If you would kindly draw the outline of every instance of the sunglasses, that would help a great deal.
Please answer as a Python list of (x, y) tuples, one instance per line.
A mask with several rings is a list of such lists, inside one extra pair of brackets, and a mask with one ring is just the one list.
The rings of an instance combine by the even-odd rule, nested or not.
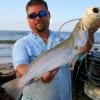
[(31, 19), (36, 19), (37, 16), (41, 18), (46, 17), (48, 13), (47, 11), (40, 11), (38, 14), (34, 13), (29, 14), (28, 17)]

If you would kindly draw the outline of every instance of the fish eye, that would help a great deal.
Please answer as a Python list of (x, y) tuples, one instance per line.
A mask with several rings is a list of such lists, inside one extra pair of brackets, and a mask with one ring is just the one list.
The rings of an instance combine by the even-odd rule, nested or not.
[(100, 12), (99, 11), (99, 9), (97, 8), (93, 8), (93, 12), (96, 13)]

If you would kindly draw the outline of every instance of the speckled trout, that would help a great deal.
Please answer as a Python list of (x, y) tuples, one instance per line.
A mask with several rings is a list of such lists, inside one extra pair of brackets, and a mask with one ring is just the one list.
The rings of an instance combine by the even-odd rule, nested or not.
[(85, 44), (87, 40), (88, 36), (88, 29), (93, 27), (95, 25), (96, 21), (100, 20), (100, 8), (96, 7), (89, 7), (83, 17), (83, 18), (79, 20), (70, 36), (68, 38), (49, 50), (46, 51), (39, 55), (29, 66), (29, 68), (25, 74), (20, 78), (16, 79), (4, 84), (2, 87), (5, 88), (9, 95), (10, 94), (16, 100), (18, 100), (22, 92), (23, 87), (31, 82), (32, 79), (33, 81), (38, 79), (45, 73), (63, 65), (67, 64), (71, 64), (73, 60), (80, 52), (81, 46), (82, 48)]

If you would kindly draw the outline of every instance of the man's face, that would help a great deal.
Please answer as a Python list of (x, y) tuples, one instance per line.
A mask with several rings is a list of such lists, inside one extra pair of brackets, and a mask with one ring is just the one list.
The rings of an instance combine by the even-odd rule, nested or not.
[(28, 16), (27, 17), (27, 18), (29, 25), (33, 32), (37, 32), (35, 33), (42, 32), (48, 30), (50, 18), (50, 14), (43, 4), (39, 4), (41, 5), (37, 5), (29, 6), (27, 11), (27, 15), (30, 15)]

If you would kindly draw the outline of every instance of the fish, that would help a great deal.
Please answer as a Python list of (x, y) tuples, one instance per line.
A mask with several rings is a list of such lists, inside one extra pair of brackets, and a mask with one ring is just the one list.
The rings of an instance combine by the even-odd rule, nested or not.
[(94, 7), (89, 7), (84, 15), (78, 22), (72, 32), (70, 36), (66, 39), (52, 48), (42, 53), (29, 65), (28, 69), (22, 77), (15, 79), (4, 84), (2, 86), (7, 92), (10, 95), (15, 99), (13, 100), (19, 100), (19, 98), (21, 95), (23, 91), (24, 86), (31, 83), (31, 82), (35, 82), (36, 80), (40, 79), (40, 78), (43, 74), (56, 68), (59, 68), (66, 64), (71, 64), (74, 58), (80, 53), (80, 49), (85, 45), (89, 34), (88, 29), (93, 27), (98, 20), (100, 20), (100, 8), (98, 7), (96, 7), (92, 6)]

